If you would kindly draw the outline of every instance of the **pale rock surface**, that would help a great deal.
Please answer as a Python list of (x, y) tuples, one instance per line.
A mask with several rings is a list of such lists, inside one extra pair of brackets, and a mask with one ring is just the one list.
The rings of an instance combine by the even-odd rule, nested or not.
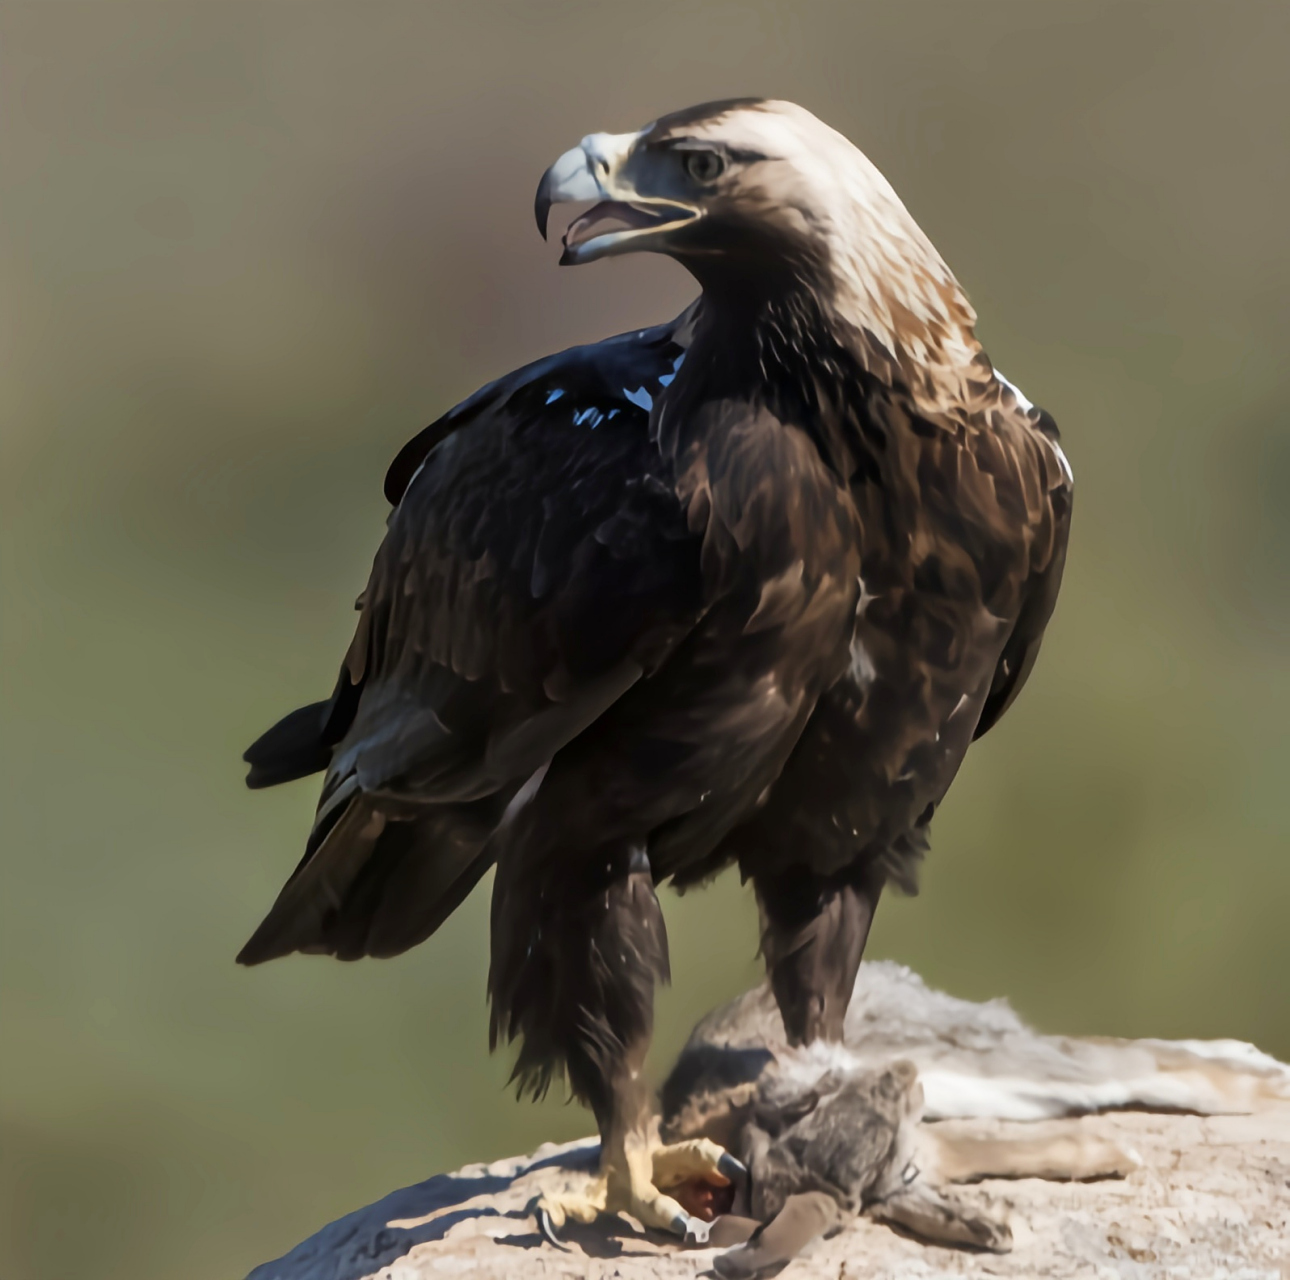
[[(942, 1277), (1059, 1277), (1072, 1280), (1290, 1280), (1290, 1102), (1273, 1100), (1255, 1114), (1210, 1116), (1122, 1112), (1035, 1123), (993, 1120), (950, 1120), (937, 1126), (977, 1135), (1032, 1137), (1073, 1127), (1132, 1147), (1143, 1165), (1123, 1181), (1076, 1183), (990, 1180), (954, 1191), (957, 1197), (1009, 1217), (1015, 1248), (1003, 1256), (925, 1246), (864, 1218), (796, 1260), (781, 1274), (793, 1280), (938, 1280)], [(628, 1280), (701, 1276), (710, 1266), (714, 1251), (686, 1251), (621, 1224), (567, 1229), (572, 1252), (561, 1254), (541, 1240), (525, 1208), (537, 1193), (592, 1166), (595, 1143), (543, 1148), (532, 1156), (472, 1166), (399, 1191), (330, 1225), (280, 1259), (255, 1269), (250, 1280), (430, 1280), (457, 1275), (493, 1280), (557, 1277)]]

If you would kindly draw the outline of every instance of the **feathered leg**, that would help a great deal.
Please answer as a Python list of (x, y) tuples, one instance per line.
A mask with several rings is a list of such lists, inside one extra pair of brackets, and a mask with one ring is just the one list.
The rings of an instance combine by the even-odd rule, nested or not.
[(523, 1037), (515, 1071), (522, 1092), (540, 1095), (563, 1066), (575, 1096), (593, 1110), (601, 1134), (601, 1171), (590, 1185), (547, 1196), (535, 1207), (548, 1238), (569, 1218), (588, 1222), (602, 1212), (628, 1212), (643, 1224), (695, 1239), (706, 1238), (706, 1225), (664, 1191), (697, 1177), (723, 1185), (743, 1167), (715, 1144), (701, 1140), (663, 1148), (642, 1069), (652, 1036), (654, 984), (669, 977), (665, 926), (644, 849), (609, 850), (573, 869), (566, 863), (534, 873), (503, 855), (494, 888), (490, 988), (493, 1003), (492, 1041)]
[(846, 1013), (885, 877), (877, 866), (871, 864), (830, 877), (815, 876), (798, 867), (776, 877), (753, 877), (763, 924), (762, 949), (772, 987), (791, 1045), (808, 1044), (819, 1038), (840, 1042)]

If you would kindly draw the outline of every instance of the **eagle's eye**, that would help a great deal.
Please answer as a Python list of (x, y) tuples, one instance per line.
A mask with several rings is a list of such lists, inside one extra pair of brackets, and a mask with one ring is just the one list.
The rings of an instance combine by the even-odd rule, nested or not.
[(684, 153), (684, 167), (688, 175), (697, 182), (706, 183), (713, 181), (723, 172), (726, 166), (724, 158), (715, 151), (697, 150)]

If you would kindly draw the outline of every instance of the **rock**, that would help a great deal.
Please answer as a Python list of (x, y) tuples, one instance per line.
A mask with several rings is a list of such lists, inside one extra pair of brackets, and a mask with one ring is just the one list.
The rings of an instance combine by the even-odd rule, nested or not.
[[(759, 989), (704, 1018), (662, 1092), (671, 1138), (705, 1131), (729, 1143), (754, 1094), (761, 1104), (811, 1088), (830, 1096), (838, 1077), (859, 1080), (897, 1059), (928, 1097), (926, 1122), (908, 1107), (909, 1141), (879, 1143), (874, 1152), (892, 1151), (885, 1190), (874, 1164), (878, 1201), (865, 1197), (866, 1215), (854, 1218), (855, 1197), (840, 1196), (842, 1230), (810, 1245), (788, 1266), (794, 1280), (909, 1280), (965, 1276), (1224, 1280), (1283, 1280), (1290, 1275), (1290, 1070), (1248, 1046), (1227, 1042), (1107, 1041), (1038, 1036), (1001, 1001), (976, 1006), (929, 990), (907, 969), (862, 965), (844, 1042), (823, 1054), (786, 1049), (768, 993)], [(330, 1224), (287, 1254), (252, 1271), (250, 1280), (421, 1280), (456, 1275), (502, 1280), (565, 1276), (631, 1280), (712, 1275), (718, 1249), (688, 1249), (618, 1218), (563, 1229), (568, 1252), (557, 1251), (540, 1236), (528, 1208), (537, 1195), (586, 1178), (597, 1162), (597, 1143), (586, 1140), (430, 1178)], [(935, 1225), (923, 1234), (983, 1242), (1007, 1254), (925, 1244), (908, 1232)], [(1092, 1107), (1163, 1106), (1245, 1114), (1202, 1114), (1122, 1109), (1071, 1117)], [(829, 1205), (805, 1204), (831, 1222)], [(933, 1221), (943, 1209), (954, 1232)]]
[[(1037, 1125), (1010, 1121), (946, 1121), (933, 1127), (982, 1137), (1016, 1137), (1075, 1125), (1085, 1134), (1128, 1145), (1142, 1157), (1142, 1166), (1122, 1181), (1069, 1182), (987, 1180), (956, 1192), (959, 1197), (1011, 1222), (1014, 1246), (1009, 1254), (972, 1253), (923, 1245), (864, 1217), (791, 1264), (792, 1280), (925, 1280), (966, 1276), (1099, 1278), (1124, 1276), (1142, 1280), (1282, 1280), (1290, 1263), (1290, 1103), (1277, 1103), (1255, 1115), (1206, 1117), (1119, 1112)], [(473, 1166), (408, 1187), (333, 1223), (276, 1261), (255, 1269), (250, 1280), (429, 1280), (454, 1275), (500, 1280), (566, 1276), (628, 1280), (697, 1276), (712, 1266), (714, 1250), (681, 1251), (659, 1237), (638, 1234), (626, 1223), (567, 1230), (571, 1253), (561, 1254), (542, 1241), (524, 1207), (540, 1190), (594, 1164), (596, 1147), (594, 1141), (540, 1149), (533, 1156)]]

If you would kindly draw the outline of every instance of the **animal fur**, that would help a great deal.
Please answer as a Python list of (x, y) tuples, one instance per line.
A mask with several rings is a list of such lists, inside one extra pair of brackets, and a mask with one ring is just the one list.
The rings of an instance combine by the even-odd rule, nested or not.
[(717, 1274), (736, 1278), (770, 1274), (813, 1242), (862, 1212), (931, 1242), (1001, 1252), (1011, 1247), (1009, 1226), (955, 1197), (946, 1187), (991, 1178), (1097, 1179), (1128, 1176), (1141, 1162), (1133, 1150), (1084, 1134), (1077, 1124), (1047, 1125), (1033, 1137), (1004, 1139), (966, 1135), (926, 1121), (953, 1117), (1044, 1120), (1115, 1108), (1168, 1109), (1210, 1114), (1252, 1111), (1273, 1098), (1290, 1097), (1290, 1068), (1243, 1042), (1091, 1039), (1041, 1035), (1025, 1024), (1004, 1000), (971, 1003), (928, 988), (910, 969), (887, 962), (869, 962), (860, 967), (841, 1045), (792, 1048), (767, 983), (701, 1019), (663, 1087), (663, 1134), (668, 1141), (709, 1136), (742, 1157), (751, 1175), (730, 1204), (732, 1219), (713, 1235), (726, 1242), (748, 1237), (717, 1259)]

